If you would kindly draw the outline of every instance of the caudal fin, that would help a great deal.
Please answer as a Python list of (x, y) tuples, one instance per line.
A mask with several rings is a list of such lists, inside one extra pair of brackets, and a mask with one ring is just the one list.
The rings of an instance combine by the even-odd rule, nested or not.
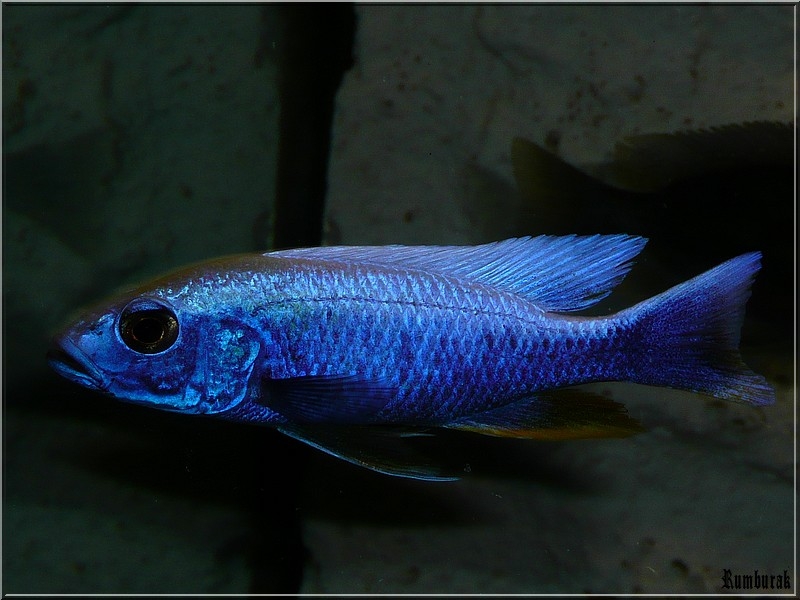
[(756, 405), (772, 404), (775, 400), (774, 391), (764, 378), (750, 370), (743, 362), (738, 348), (746, 301), (750, 295), (750, 287), (760, 267), (761, 253), (753, 252), (730, 260), (690, 280), (623, 312), (620, 317), (632, 319), (635, 343), (632, 379), (640, 383), (684, 389), (724, 399)]

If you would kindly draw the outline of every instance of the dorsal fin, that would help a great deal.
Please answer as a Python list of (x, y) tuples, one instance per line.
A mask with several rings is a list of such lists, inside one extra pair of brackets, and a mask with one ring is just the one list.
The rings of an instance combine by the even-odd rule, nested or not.
[(647, 240), (641, 237), (619, 234), (583, 236), (546, 236), (515, 238), (477, 246), (337, 246), (286, 250), (268, 253), (272, 257), (309, 259), (410, 269), (443, 274), (465, 280), (477, 282), (526, 297), (545, 311), (562, 312), (582, 310), (605, 298), (624, 277), (632, 265), (631, 261), (643, 248)]

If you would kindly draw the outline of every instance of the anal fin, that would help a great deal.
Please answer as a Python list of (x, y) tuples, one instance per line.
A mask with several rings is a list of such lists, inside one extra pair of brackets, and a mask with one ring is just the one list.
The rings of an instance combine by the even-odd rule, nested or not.
[(445, 426), (449, 428), (499, 437), (551, 440), (598, 438), (618, 438), (630, 436), (644, 430), (640, 423), (628, 415), (625, 406), (603, 396), (575, 388), (565, 388), (532, 396), (502, 407), (466, 417)]

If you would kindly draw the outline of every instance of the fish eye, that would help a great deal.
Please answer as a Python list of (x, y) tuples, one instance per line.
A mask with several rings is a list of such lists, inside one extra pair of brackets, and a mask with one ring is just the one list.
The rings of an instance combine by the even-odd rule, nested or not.
[(162, 352), (170, 348), (177, 339), (179, 331), (178, 321), (174, 313), (167, 307), (155, 301), (149, 300), (145, 301), (134, 301), (123, 310), (119, 323), (119, 332), (122, 340), (128, 348), (138, 353), (145, 354), (154, 354)]

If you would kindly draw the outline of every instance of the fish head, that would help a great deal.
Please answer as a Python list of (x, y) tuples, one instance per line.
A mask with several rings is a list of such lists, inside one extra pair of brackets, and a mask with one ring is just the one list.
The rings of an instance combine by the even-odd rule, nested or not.
[(231, 409), (246, 398), (250, 387), (250, 377), (260, 350), (260, 341), (255, 332), (240, 319), (204, 304), (191, 296), (170, 296), (169, 289), (157, 288), (115, 300), (81, 317), (55, 338), (48, 359), (54, 370), (71, 381), (122, 400), (177, 412), (200, 414), (212, 414)]

